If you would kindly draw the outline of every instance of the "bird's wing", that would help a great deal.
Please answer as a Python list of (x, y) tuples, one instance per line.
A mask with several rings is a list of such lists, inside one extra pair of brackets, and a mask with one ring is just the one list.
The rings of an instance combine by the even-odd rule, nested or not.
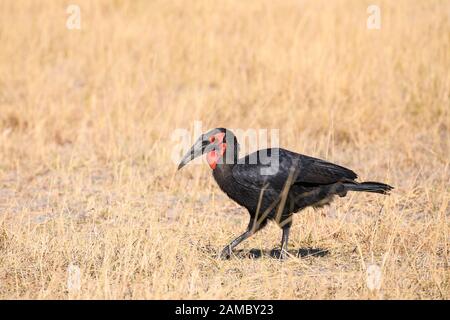
[(335, 183), (339, 181), (345, 181), (357, 179), (357, 175), (352, 171), (346, 168), (315, 158), (295, 153), (284, 149), (273, 148), (258, 151), (243, 158), (233, 167), (233, 176), (236, 182), (248, 188), (270, 188), (276, 190), (281, 191), (288, 180), (292, 184), (299, 184), (307, 186), (311, 186)]
[(298, 175), (296, 179), (295, 183), (302, 184), (310, 184), (314, 185), (329, 184), (335, 183), (341, 181), (345, 181), (354, 180), (357, 178), (357, 174), (351, 170), (341, 166), (319, 159), (303, 155), (299, 155), (300, 157), (300, 163)]

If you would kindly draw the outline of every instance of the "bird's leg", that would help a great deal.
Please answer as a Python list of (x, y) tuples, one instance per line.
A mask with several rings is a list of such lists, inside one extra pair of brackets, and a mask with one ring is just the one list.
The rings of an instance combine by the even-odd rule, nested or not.
[(281, 260), (286, 258), (286, 256), (288, 248), (288, 243), (290, 230), (292, 223), (288, 223), (282, 227), (282, 238), (281, 242), (280, 255), (279, 257)]
[(246, 230), (246, 231), (235, 239), (222, 250), (220, 257), (223, 259), (227, 259), (229, 258), (234, 247), (235, 247), (243, 241), (248, 238), (253, 234), (251, 231), (252, 230)]
[(247, 239), (261, 229), (267, 223), (264, 223), (260, 225), (255, 225), (255, 220), (251, 219), (245, 232), (239, 236), (235, 239), (222, 250), (220, 257), (223, 259), (228, 259), (230, 256), (234, 248), (243, 241)]

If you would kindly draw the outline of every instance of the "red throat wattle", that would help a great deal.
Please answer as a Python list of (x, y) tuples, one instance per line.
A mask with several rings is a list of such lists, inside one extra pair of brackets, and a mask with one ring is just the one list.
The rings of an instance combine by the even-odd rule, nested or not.
[(206, 158), (209, 165), (213, 170), (215, 169), (220, 158), (224, 155), (226, 148), (226, 143), (223, 142), (224, 136), (225, 138), (225, 133), (220, 132), (210, 137), (210, 142), (218, 145), (218, 148), (215, 149), (207, 153), (207, 154)]

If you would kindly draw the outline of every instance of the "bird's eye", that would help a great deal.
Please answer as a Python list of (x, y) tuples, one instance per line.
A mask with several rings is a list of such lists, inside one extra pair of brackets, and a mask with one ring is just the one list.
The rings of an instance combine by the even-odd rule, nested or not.
[(215, 141), (215, 137), (213, 136), (211, 136), (209, 140), (210, 140), (211, 144), (212, 143)]

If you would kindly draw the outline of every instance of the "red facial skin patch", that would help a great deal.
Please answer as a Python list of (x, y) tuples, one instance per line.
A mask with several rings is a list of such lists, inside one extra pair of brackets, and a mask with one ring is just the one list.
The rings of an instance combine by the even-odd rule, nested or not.
[(210, 142), (218, 145), (218, 150), (216, 149), (209, 152), (208, 152), (206, 157), (209, 165), (213, 170), (215, 169), (220, 158), (224, 155), (226, 148), (226, 143), (223, 143), (223, 138), (224, 140), (225, 134), (223, 133), (219, 133), (210, 137)]

